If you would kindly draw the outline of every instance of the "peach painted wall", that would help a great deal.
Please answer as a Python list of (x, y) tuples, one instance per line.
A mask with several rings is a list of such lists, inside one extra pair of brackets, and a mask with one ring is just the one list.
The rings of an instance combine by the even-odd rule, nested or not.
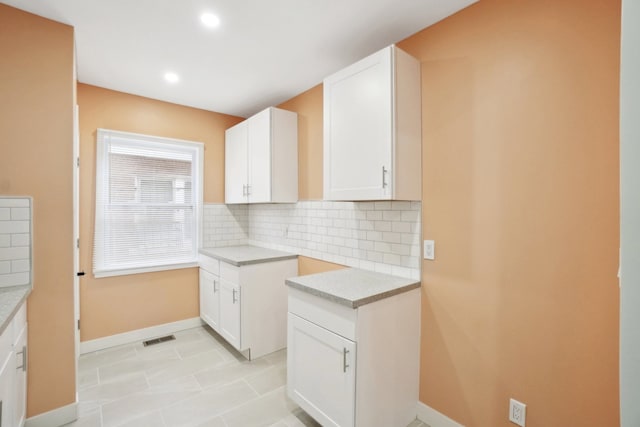
[(73, 60), (74, 40), (73, 28), (0, 4), (0, 194), (33, 196), (33, 228), (34, 289), (28, 300), (29, 351), (28, 356), (28, 413), (29, 417), (75, 402), (75, 387), (73, 293), (72, 155), (74, 88)]
[(323, 109), (322, 105), (323, 93), (323, 86), (320, 84), (278, 106), (278, 107), (298, 113), (298, 140), (299, 200), (323, 200), (323, 183), (322, 179), (323, 161)]
[(422, 62), (423, 164), (423, 237), (437, 241), (437, 261), (423, 263), (422, 338), (420, 400), (468, 427), (508, 426), (508, 400), (511, 396), (527, 404), (527, 426), (619, 426), (618, 350), (619, 292), (617, 279), (619, 236), (619, 186), (618, 93), (619, 77), (620, 1), (609, 0), (484, 0), (398, 44)]
[(300, 256), (298, 258), (298, 271), (299, 275), (306, 275), (330, 271), (341, 269), (346, 267), (342, 265), (324, 261), (318, 259)]
[[(618, 332), (619, 294), (617, 282), (619, 208), (618, 191), (618, 109), (620, 1), (605, 0), (532, 1), (484, 0), (398, 44), (422, 61), (423, 135), (423, 236), (437, 241), (437, 261), (423, 261), (422, 335), (420, 401), (468, 427), (508, 427), (508, 398), (513, 397), (527, 403), (527, 426), (618, 426)], [(320, 125), (301, 129), (300, 145), (322, 157), (322, 85), (283, 104), (285, 108), (304, 111), (306, 121)], [(308, 169), (317, 160), (312, 156), (300, 156), (300, 169), (308, 172), (302, 183), (317, 197), (322, 196), (322, 167)], [(301, 274), (324, 270), (307, 266), (307, 260), (300, 259)]]
[(81, 340), (85, 341), (152, 326), (199, 316), (198, 297), (198, 273), (196, 268), (131, 275), (97, 279), (91, 274), (95, 204), (96, 128), (102, 128), (203, 142), (205, 146), (205, 171), (204, 202), (224, 202), (224, 130), (243, 119), (235, 117), (163, 102), (78, 83), (78, 96), (80, 127), (81, 184), (80, 195), (80, 232), (81, 244), (80, 265), (88, 274), (81, 279)]

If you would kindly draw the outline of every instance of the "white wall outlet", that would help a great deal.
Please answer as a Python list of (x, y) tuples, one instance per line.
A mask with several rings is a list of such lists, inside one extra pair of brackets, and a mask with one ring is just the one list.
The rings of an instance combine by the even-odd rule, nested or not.
[(522, 427), (525, 427), (526, 409), (526, 405), (514, 399), (510, 399), (509, 412), (509, 421), (510, 421)]
[(433, 260), (435, 259), (435, 244), (434, 240), (424, 240), (424, 242), (423, 255), (424, 259)]

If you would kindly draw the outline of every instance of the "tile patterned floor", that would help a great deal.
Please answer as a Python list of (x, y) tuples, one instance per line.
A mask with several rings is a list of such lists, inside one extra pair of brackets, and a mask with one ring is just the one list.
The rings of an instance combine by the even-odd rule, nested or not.
[[(243, 427), (262, 426), (283, 427), (320, 426), (286, 396), (286, 351), (280, 351), (249, 362), (208, 328), (196, 328), (175, 333), (176, 340), (145, 347), (140, 342), (82, 355), (79, 362), (79, 419), (66, 427)], [(416, 420), (407, 427), (429, 427)]]

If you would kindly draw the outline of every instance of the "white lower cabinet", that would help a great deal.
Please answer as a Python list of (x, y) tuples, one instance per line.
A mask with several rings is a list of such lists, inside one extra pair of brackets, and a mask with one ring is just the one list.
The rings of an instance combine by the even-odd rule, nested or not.
[(356, 355), (356, 346), (354, 342), (332, 332), (293, 314), (289, 313), (288, 318), (290, 341), (288, 351), (292, 356), (288, 371), (293, 387), (290, 391), (296, 398), (305, 402), (309, 413), (324, 426), (354, 426)]
[(14, 425), (20, 427), (24, 425), (26, 418), (26, 401), (27, 379), (27, 328), (25, 323), (21, 331), (15, 340), (14, 347), (15, 372), (14, 385), (14, 395), (16, 399), (14, 403)]
[(323, 426), (346, 427), (405, 427), (416, 418), (418, 396), (420, 309), (420, 290), (416, 289), (354, 308), (289, 287), (288, 310), (287, 388), (289, 397)]
[(13, 361), (13, 352), (10, 351), (0, 356), (0, 427), (9, 426), (13, 426), (13, 415), (12, 410), (15, 398), (14, 395), (13, 383), (14, 369), (12, 361)]
[(206, 270), (202, 266), (200, 269), (199, 281), (200, 301), (200, 315), (202, 319), (214, 329), (218, 328), (219, 316), (220, 281), (220, 280), (218, 275)]
[(287, 297), (285, 279), (297, 275), (297, 258), (236, 266), (201, 254), (200, 261), (200, 317), (235, 348), (251, 359), (285, 348), (287, 343)]
[(26, 416), (27, 358), (27, 335), (26, 312), (26, 303), (24, 303), (0, 337), (0, 427), (20, 427), (24, 425)]
[(218, 332), (232, 345), (237, 349), (241, 349), (241, 342), (240, 338), (241, 330), (241, 313), (240, 286), (227, 280), (222, 280), (220, 290), (220, 325)]

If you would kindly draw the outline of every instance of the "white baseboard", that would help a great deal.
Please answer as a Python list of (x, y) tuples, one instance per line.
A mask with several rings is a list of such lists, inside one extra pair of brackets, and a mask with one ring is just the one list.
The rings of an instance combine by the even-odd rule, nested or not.
[(417, 405), (417, 418), (424, 423), (428, 424), (431, 427), (464, 427), (463, 425), (449, 418), (443, 414), (434, 409), (419, 401)]
[(182, 330), (194, 328), (204, 324), (199, 317), (197, 317), (145, 328), (105, 337), (87, 341), (80, 342), (80, 354), (83, 354), (112, 347), (116, 346), (144, 340), (177, 332)]
[(78, 417), (78, 408), (77, 402), (73, 403), (26, 419), (24, 426), (27, 427), (58, 427), (75, 421)]

